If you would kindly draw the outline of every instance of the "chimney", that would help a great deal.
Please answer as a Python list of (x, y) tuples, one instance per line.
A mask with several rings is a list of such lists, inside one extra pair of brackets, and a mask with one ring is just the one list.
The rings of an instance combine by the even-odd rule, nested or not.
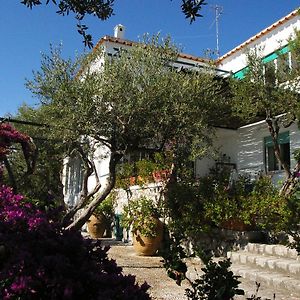
[(114, 29), (114, 37), (122, 39), (124, 39), (125, 31), (125, 27), (123, 25), (119, 24), (115, 26)]

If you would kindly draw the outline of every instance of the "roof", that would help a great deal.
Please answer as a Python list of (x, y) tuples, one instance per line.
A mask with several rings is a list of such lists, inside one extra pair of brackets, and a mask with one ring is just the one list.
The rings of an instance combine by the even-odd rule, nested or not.
[[(118, 38), (107, 35), (103, 37), (102, 37), (93, 48), (90, 54), (92, 54), (96, 52), (104, 43), (109, 42), (118, 44), (131, 47), (131, 46), (136, 45), (143, 45), (143, 43), (131, 41), (129, 40)], [(179, 53), (178, 56), (180, 58), (189, 60), (195, 63), (194, 67), (195, 65), (199, 63), (203, 63), (208, 64), (215, 65), (215, 61), (214, 61), (210, 59), (198, 57), (190, 54), (183, 53)], [(77, 77), (79, 77), (82, 73), (84, 71), (85, 67), (81, 67), (76, 76)], [(228, 73), (230, 72), (224, 70), (218, 69), (217, 68), (214, 70), (224, 73)], [(187, 64), (191, 64), (191, 62), (177, 61), (178, 63)]]
[[(111, 42), (116, 43), (121, 45), (130, 46), (136, 45), (140, 43), (124, 39), (114, 37), (106, 35), (102, 38), (101, 38), (93, 49), (92, 51), (96, 51), (100, 46), (106, 42)], [(188, 59), (196, 62), (207, 63), (211, 60), (184, 53), (179, 53), (179, 57), (184, 59)]]
[(299, 15), (299, 8), (298, 8), (276, 22), (274, 23), (270, 26), (261, 31), (257, 34), (254, 36), (253, 36), (243, 43), (233, 49), (222, 56), (218, 59), (217, 58), (217, 63), (221, 63), (222, 61), (223, 60), (228, 57), (240, 50), (244, 48), (251, 43), (255, 41), (263, 36), (268, 33), (285, 23), (290, 20)]

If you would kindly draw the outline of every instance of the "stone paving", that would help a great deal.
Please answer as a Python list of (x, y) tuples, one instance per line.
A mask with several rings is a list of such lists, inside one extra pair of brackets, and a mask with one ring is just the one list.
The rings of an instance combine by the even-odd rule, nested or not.
[[(135, 275), (138, 283), (141, 284), (146, 281), (150, 286), (149, 293), (153, 300), (187, 300), (185, 293), (185, 289), (189, 287), (188, 281), (184, 281), (180, 287), (174, 281), (167, 276), (165, 269), (163, 267), (162, 258), (158, 256), (147, 257), (143, 256), (137, 256), (134, 251), (133, 246), (121, 242), (117, 242), (111, 239), (102, 239), (102, 245), (108, 245), (111, 247), (108, 252), (108, 256), (117, 261), (118, 266), (122, 267), (124, 274), (130, 274)], [(199, 259), (194, 258), (186, 260), (188, 267), (187, 277), (193, 281), (201, 275), (201, 268), (203, 265)], [(241, 278), (240, 279), (242, 282), (240, 287), (246, 291), (246, 296), (236, 296), (234, 300), (244, 300), (248, 297), (251, 297), (255, 292), (255, 284)], [(273, 299), (273, 295), (274, 289), (263, 284), (261, 285), (258, 296), (262, 297), (258, 299), (267, 300)], [(300, 300), (299, 297), (284, 295), (277, 291), (275, 300)]]
[[(118, 266), (122, 267), (124, 274), (131, 274), (136, 276), (137, 281), (141, 284), (146, 281), (151, 287), (149, 292), (153, 300), (187, 300), (185, 293), (185, 289), (189, 287), (188, 283), (184, 282), (182, 286), (178, 286), (173, 280), (168, 277), (162, 263), (162, 258), (158, 256), (144, 257), (146, 256), (137, 256), (133, 250), (133, 246), (122, 243), (112, 243), (109, 241), (103, 241), (103, 244), (109, 244), (111, 247), (108, 253), (109, 257), (115, 259), (117, 262)], [(200, 261), (189, 261), (189, 272), (191, 276), (196, 276), (195, 268), (200, 270), (201, 266)]]

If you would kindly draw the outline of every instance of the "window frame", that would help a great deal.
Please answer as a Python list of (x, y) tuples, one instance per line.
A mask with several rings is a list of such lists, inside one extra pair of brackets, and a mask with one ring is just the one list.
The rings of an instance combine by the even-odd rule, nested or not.
[[(274, 144), (270, 135), (266, 137), (265, 136), (263, 141), (264, 145), (264, 160), (265, 172), (268, 173), (279, 172), (283, 171), (283, 167), (282, 166), (277, 160), (274, 149)], [(291, 150), (290, 143), (290, 137), (289, 130), (285, 132), (279, 133), (278, 138), (278, 143), (282, 154), (284, 153), (284, 148), (283, 150), (284, 145), (288, 145), (288, 151), (285, 152), (286, 153), (288, 152), (288, 161), (285, 162), (289, 165), (290, 165), (291, 161), (291, 155), (290, 148)], [(270, 150), (273, 149), (272, 158), (272, 160), (270, 160)], [(274, 162), (274, 169), (270, 166), (270, 162)]]

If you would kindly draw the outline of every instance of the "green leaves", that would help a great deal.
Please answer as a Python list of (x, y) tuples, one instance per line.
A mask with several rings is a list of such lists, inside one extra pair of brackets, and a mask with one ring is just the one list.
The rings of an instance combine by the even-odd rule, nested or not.
[(299, 103), (300, 97), (298, 91), (299, 66), (293, 60), (297, 60), (299, 49), (299, 34), (296, 33), (296, 38), (289, 43), (293, 63), (290, 69), (287, 57), (288, 53), (284, 53), (280, 50), (276, 52), (276, 62), (273, 60), (269, 61), (265, 58), (261, 57), (259, 50), (254, 51), (247, 53), (248, 67), (243, 80), (232, 79), (230, 83), (233, 99), (232, 103), (235, 114), (249, 122), (253, 122), (259, 118), (272, 118), (282, 113), (291, 113), (293, 114), (299, 110)]
[[(52, 49), (49, 55), (43, 55), (41, 69), (34, 73), (33, 79), (27, 82), (27, 86), (40, 98), (47, 122), (51, 127), (51, 135), (58, 137), (70, 149), (69, 154), (78, 144), (84, 150), (85, 156), (92, 160), (101, 161), (105, 156), (103, 152), (95, 153), (96, 148), (108, 150), (112, 157), (122, 158), (127, 154), (141, 152), (146, 153), (164, 152), (169, 148), (174, 153), (174, 157), (183, 157), (190, 159), (192, 155), (197, 156), (206, 152), (210, 142), (211, 127), (219, 117), (217, 113), (225, 102), (220, 92), (222, 88), (222, 81), (216, 80), (210, 72), (191, 71), (179, 72), (174, 63), (178, 58), (178, 51), (168, 38), (163, 40), (158, 36), (150, 38), (146, 36), (144, 44), (138, 44), (126, 50), (120, 50), (118, 56), (113, 59), (105, 54), (101, 48), (91, 56), (73, 61), (61, 58), (61, 49)], [(78, 73), (79, 65), (84, 61), (84, 65)], [(111, 170), (111, 176), (115, 176), (115, 170)], [(106, 152), (106, 158), (110, 156)]]
[(187, 18), (189, 18), (191, 23), (196, 20), (197, 17), (201, 17), (203, 16), (199, 13), (202, 8), (203, 5), (206, 5), (205, 0), (182, 0), (182, 4), (181, 6), (182, 10), (186, 17)]
[[(91, 48), (93, 47), (92, 36), (87, 33), (88, 27), (80, 22), (88, 15), (96, 17), (101, 20), (106, 20), (111, 17), (114, 13), (114, 6), (115, 0), (61, 0), (59, 1), (53, 0), (51, 1), (58, 9), (56, 13), (63, 16), (67, 16), (70, 14), (74, 14), (77, 21), (77, 30), (80, 35), (82, 35), (83, 39), (84, 46)], [(206, 4), (203, 0), (182, 0), (181, 8), (186, 18), (189, 18), (191, 23), (196, 20), (197, 17), (203, 17), (199, 13), (202, 8), (202, 6)], [(42, 1), (38, 0), (24, 0), (20, 2), (31, 9), (35, 6), (42, 5)], [(51, 0), (46, 0), (46, 4), (47, 6)]]
[(129, 204), (123, 208), (124, 209), (121, 220), (121, 223), (124, 228), (132, 228), (132, 232), (138, 232), (144, 236), (149, 237), (156, 237), (157, 233), (157, 227), (158, 209), (152, 199), (149, 199), (145, 197), (141, 197), (139, 198), (130, 200)]
[(20, 2), (22, 3), (20, 4), (23, 4), (29, 8), (31, 9), (34, 7), (32, 6), (40, 5), (42, 4), (40, 0), (24, 0)]
[(244, 295), (244, 291), (238, 288), (240, 281), (238, 280), (239, 276), (234, 275), (229, 269), (231, 265), (230, 259), (226, 259), (218, 262), (215, 262), (211, 260), (208, 261), (205, 266), (202, 270), (204, 273), (200, 278), (195, 280), (192, 284), (191, 289), (186, 289), (186, 294), (189, 300), (227, 300), (234, 299), (234, 295)]

